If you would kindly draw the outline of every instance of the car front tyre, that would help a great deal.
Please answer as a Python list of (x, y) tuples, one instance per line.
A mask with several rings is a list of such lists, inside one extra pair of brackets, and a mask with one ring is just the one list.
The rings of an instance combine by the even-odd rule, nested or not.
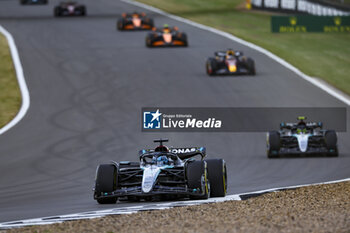
[(247, 67), (249, 71), (250, 76), (251, 75), (255, 75), (256, 73), (254, 60), (250, 58), (248, 58), (247, 61)]
[(280, 136), (279, 132), (275, 131), (269, 131), (267, 135), (267, 157), (270, 158), (275, 158), (279, 156), (278, 153), (280, 149)]
[(54, 10), (54, 16), (57, 17), (61, 16), (60, 9), (59, 7), (55, 7)]
[(102, 164), (97, 167), (96, 175), (95, 188), (94, 197), (100, 205), (101, 204), (115, 204), (117, 200), (117, 198), (113, 197), (109, 197), (109, 198), (101, 196), (104, 193), (108, 193), (112, 192), (116, 189), (118, 176), (116, 166), (112, 164)]
[(84, 5), (81, 9), (82, 10), (82, 14), (80, 15), (85, 16), (86, 16), (87, 13), (86, 8)]
[(339, 156), (338, 155), (337, 140), (337, 135), (335, 131), (333, 130), (327, 130), (325, 133), (324, 137), (324, 141), (325, 141), (328, 152), (328, 156), (335, 157)]
[(208, 170), (208, 177), (210, 184), (210, 197), (222, 197), (226, 196), (227, 188), (227, 175), (226, 164), (224, 160), (222, 159), (209, 159), (205, 160), (207, 162)]
[(146, 47), (150, 47), (148, 48), (152, 47), (152, 35), (148, 35), (146, 38), (145, 43), (146, 41)]

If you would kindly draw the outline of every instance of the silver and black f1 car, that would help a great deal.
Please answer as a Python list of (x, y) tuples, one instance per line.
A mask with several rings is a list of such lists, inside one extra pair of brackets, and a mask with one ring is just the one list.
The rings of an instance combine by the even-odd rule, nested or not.
[(86, 6), (75, 2), (69, 1), (65, 2), (62, 2), (57, 6), (54, 8), (54, 15), (55, 17), (66, 16), (85, 16), (87, 12), (86, 11)]
[(281, 122), (279, 131), (271, 131), (267, 133), (267, 154), (268, 158), (273, 158), (278, 157), (281, 155), (317, 155), (338, 156), (337, 137), (337, 133), (333, 130), (324, 130), (322, 122), (314, 123), (316, 122), (305, 122), (306, 117), (298, 117), (299, 122), (295, 123), (287, 123)]
[(48, 0), (20, 0), (20, 4), (25, 5), (41, 5), (48, 4)]
[[(163, 142), (168, 142), (166, 138), (153, 141), (161, 144), (154, 149), (141, 150), (139, 154), (140, 162), (131, 162), (127, 161), (121, 162), (113, 162), (109, 164), (102, 164), (97, 167), (94, 192), (94, 199), (101, 204), (116, 203), (117, 199), (138, 200), (152, 200), (153, 197), (204, 199), (210, 197), (222, 197), (226, 195), (227, 183), (226, 165), (223, 159), (204, 159), (206, 155), (206, 151), (204, 147), (183, 148), (169, 148), (163, 145)], [(195, 157), (201, 157), (197, 161)]]
[(255, 75), (256, 73), (255, 68), (255, 64), (253, 59), (243, 56), (243, 52), (237, 51), (231, 49), (226, 50), (228, 51), (223, 51), (215, 52), (215, 58), (213, 57), (208, 58), (206, 64), (206, 71), (209, 76), (223, 74), (224, 75), (239, 74), (244, 74)]
[(181, 46), (185, 47), (188, 46), (187, 35), (183, 32), (179, 32), (177, 27), (169, 27), (166, 23), (163, 28), (152, 28), (153, 32), (148, 33), (146, 37), (146, 46), (149, 47), (174, 47)]
[(147, 17), (145, 13), (139, 13), (135, 12), (131, 14), (129, 13), (123, 13), (121, 18), (117, 20), (117, 29), (120, 30), (150, 30), (154, 27), (154, 23), (152, 18)]

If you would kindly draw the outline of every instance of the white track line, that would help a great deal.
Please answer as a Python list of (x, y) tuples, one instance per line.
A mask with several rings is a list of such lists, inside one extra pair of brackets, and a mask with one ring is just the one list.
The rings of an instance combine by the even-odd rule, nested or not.
[(284, 187), (274, 188), (263, 190), (251, 192), (246, 193), (238, 194), (241, 198), (241, 196), (249, 195), (260, 194), (272, 192), (275, 192), (283, 190), (293, 189), (298, 188), (310, 186), (323, 185), (328, 184), (332, 184), (337, 183), (350, 181), (350, 178), (345, 178), (347, 179), (344, 179), (332, 181), (318, 183), (306, 184), (301, 185), (289, 186)]
[(173, 19), (190, 25), (222, 36), (251, 48), (264, 54), (282, 65), (292, 71), (305, 80), (309, 82), (318, 87), (339, 100), (350, 106), (350, 97), (346, 94), (337, 89), (323, 81), (317, 78), (312, 77), (305, 74), (295, 67), (281, 58), (261, 47), (251, 43), (243, 40), (226, 32), (204, 25), (200, 24), (184, 18), (170, 14), (159, 9), (142, 3), (131, 0), (120, 0), (120, 1), (140, 7), (157, 13)]
[(30, 105), (30, 100), (29, 93), (25, 80), (22, 67), (19, 56), (18, 51), (13, 38), (11, 34), (4, 28), (0, 25), (0, 33), (4, 35), (7, 39), (14, 65), (18, 82), (21, 93), (22, 99), (22, 104), (20, 109), (15, 118), (10, 121), (7, 125), (0, 129), (0, 135), (4, 133), (16, 125), (24, 117), (28, 110)]
[(222, 202), (229, 201), (240, 201), (242, 196), (257, 195), (266, 193), (277, 192), (283, 190), (293, 189), (298, 188), (309, 186), (338, 183), (343, 182), (350, 181), (350, 178), (336, 181), (332, 181), (319, 183), (291, 186), (262, 190), (258, 191), (239, 194), (229, 195), (225, 197), (219, 198), (212, 198), (205, 200), (181, 201), (172, 202), (168, 203), (156, 203), (152, 204), (135, 206), (116, 208), (97, 211), (92, 211), (80, 213), (57, 216), (30, 219), (7, 222), (0, 223), (0, 229), (6, 229), (15, 228), (34, 225), (41, 225), (48, 224), (61, 223), (65, 221), (75, 220), (90, 219), (102, 217), (109, 215), (117, 215), (137, 213), (137, 212), (141, 211), (162, 210), (177, 207), (198, 205), (202, 204)]

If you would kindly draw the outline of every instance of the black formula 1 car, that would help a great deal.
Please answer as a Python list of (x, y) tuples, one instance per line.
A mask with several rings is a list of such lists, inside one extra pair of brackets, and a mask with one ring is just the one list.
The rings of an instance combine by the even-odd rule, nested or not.
[(163, 28), (153, 28), (153, 32), (150, 32), (146, 37), (146, 46), (149, 47), (165, 47), (184, 46), (184, 47), (188, 46), (187, 36), (184, 32), (179, 32), (177, 27), (170, 27), (166, 24)]
[(273, 158), (278, 157), (281, 155), (317, 155), (338, 156), (337, 137), (337, 133), (333, 130), (324, 130), (322, 122), (314, 123), (316, 122), (305, 122), (306, 117), (298, 117), (299, 122), (295, 123), (287, 123), (281, 122), (279, 131), (271, 131), (267, 133), (267, 154), (268, 158)]
[[(109, 164), (102, 164), (97, 167), (94, 192), (93, 198), (100, 204), (116, 203), (117, 199), (124, 200), (152, 200), (152, 198), (178, 198), (207, 199), (209, 196), (214, 197), (222, 197), (226, 195), (227, 183), (226, 165), (223, 159), (204, 159), (206, 155), (206, 151), (204, 147), (183, 148), (169, 148), (163, 145), (163, 142), (168, 142), (166, 138), (153, 141), (161, 144), (154, 149), (141, 150), (139, 153), (139, 162), (133, 162), (126, 161), (120, 162), (113, 162)], [(194, 159), (199, 156), (199, 160)]]
[(154, 22), (152, 18), (147, 17), (145, 13), (139, 13), (135, 12), (131, 14), (129, 13), (123, 13), (121, 18), (117, 20), (117, 29), (120, 30), (151, 30), (154, 26)]
[(20, 0), (20, 4), (25, 5), (41, 5), (48, 4), (48, 0)]
[(239, 74), (244, 74), (255, 75), (256, 73), (255, 68), (255, 64), (253, 59), (243, 56), (243, 52), (237, 51), (231, 49), (226, 50), (228, 51), (223, 51), (215, 52), (215, 58), (213, 57), (208, 58), (206, 64), (206, 71), (209, 76), (223, 74), (224, 75)]
[(69, 2), (62, 2), (57, 6), (54, 9), (54, 15), (55, 17), (66, 16), (84, 16), (87, 14), (85, 5), (79, 4), (75, 2), (67, 1)]

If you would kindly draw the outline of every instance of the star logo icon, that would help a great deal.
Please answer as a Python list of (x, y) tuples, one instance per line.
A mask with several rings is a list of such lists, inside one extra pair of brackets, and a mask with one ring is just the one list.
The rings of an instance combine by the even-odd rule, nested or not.
[(160, 129), (161, 127), (161, 122), (162, 114), (158, 108), (156, 111), (143, 111), (143, 129)]
[(163, 114), (161, 113), (159, 113), (159, 109), (158, 108), (156, 112), (151, 114), (152, 115), (152, 119), (151, 122), (153, 122), (155, 120), (159, 121), (159, 117)]

